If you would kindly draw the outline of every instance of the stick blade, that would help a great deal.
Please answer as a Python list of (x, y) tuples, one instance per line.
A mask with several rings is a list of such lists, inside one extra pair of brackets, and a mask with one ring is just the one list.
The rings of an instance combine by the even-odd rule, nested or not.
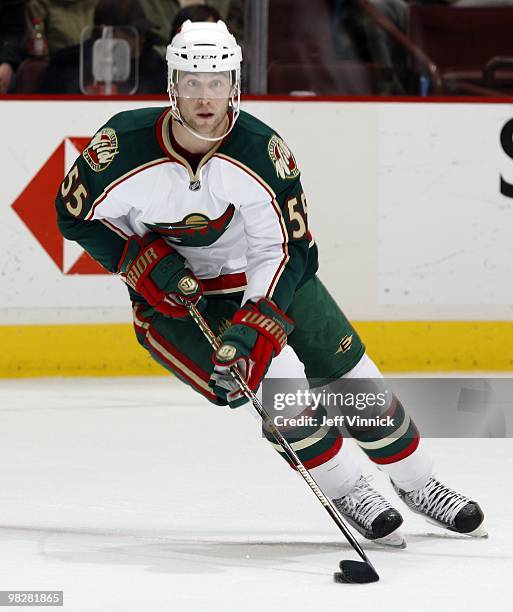
[(334, 575), (335, 582), (348, 583), (365, 584), (379, 581), (379, 576), (372, 566), (366, 562), (360, 561), (344, 560), (339, 562), (339, 565), (341, 572), (336, 572)]

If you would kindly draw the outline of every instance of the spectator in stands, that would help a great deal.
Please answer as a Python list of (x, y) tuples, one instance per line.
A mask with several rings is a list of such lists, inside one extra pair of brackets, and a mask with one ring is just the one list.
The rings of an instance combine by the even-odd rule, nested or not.
[(25, 38), (25, 21), (24, 16), (25, 4), (25, 0), (0, 0), (0, 94), (5, 94), (12, 88), (16, 69), (23, 59)]
[[(407, 57), (403, 47), (399, 46), (390, 36), (388, 33), (371, 21), (368, 17), (363, 17), (363, 28), (367, 34), (369, 42), (369, 47), (372, 57), (377, 63), (381, 63), (385, 66), (393, 68), (397, 77), (396, 82), (398, 86), (403, 81), (406, 68)], [(407, 28), (408, 4), (404, 0), (370, 0), (371, 4), (395, 26), (397, 30), (406, 35)]]
[(172, 38), (171, 34), (174, 20), (180, 10), (189, 10), (194, 7), (200, 5), (206, 8), (214, 9), (219, 18), (226, 22), (230, 30), (239, 42), (242, 42), (243, 32), (243, 20), (244, 0), (140, 0), (146, 17), (156, 25), (148, 34), (148, 39), (161, 56), (165, 59), (166, 48)]
[[(98, 25), (107, 25), (114, 26), (115, 37), (125, 38), (129, 42), (132, 52), (132, 72), (135, 67), (135, 62), (139, 61), (139, 80), (138, 93), (165, 93), (167, 88), (167, 67), (164, 59), (152, 47), (151, 33), (155, 26), (155, 21), (147, 18), (141, 4), (140, 0), (123, 0), (121, 7), (118, 0), (101, 0), (95, 15), (95, 20)], [(131, 26), (137, 30), (139, 38), (138, 46), (131, 35), (126, 33), (126, 30), (116, 29), (116, 26)]]
[[(363, 8), (360, 3), (347, 0), (330, 0), (334, 17), (334, 22), (338, 25), (335, 40), (337, 49), (346, 49), (349, 56), (342, 59), (354, 59), (355, 54), (358, 59), (385, 67), (392, 68), (394, 72), (395, 93), (401, 93), (404, 88), (404, 84), (406, 68), (406, 55), (404, 49), (393, 40), (387, 32), (377, 25)], [(369, 4), (385, 17), (399, 31), (405, 35), (407, 28), (408, 5), (405, 0), (369, 0)]]
[[(167, 71), (164, 59), (153, 49), (146, 36), (155, 25), (147, 19), (138, 0), (125, 0), (121, 3), (117, 0), (100, 0), (95, 13), (95, 25), (113, 26), (114, 38), (123, 38), (128, 41), (132, 52), (131, 63), (131, 74), (135, 73), (135, 62), (139, 64), (139, 82), (137, 93), (165, 94), (167, 86)], [(79, 72), (80, 44), (55, 54), (50, 63), (42, 88), (45, 93), (81, 93), (79, 78)], [(93, 39), (85, 42), (84, 57), (87, 64), (84, 72), (89, 73), (91, 69)], [(131, 26), (137, 30), (139, 38), (138, 42), (122, 27)], [(132, 85), (119, 84), (117, 93), (122, 93)]]
[(179, 0), (140, 0), (141, 6), (147, 19), (155, 24), (147, 34), (148, 41), (164, 60), (165, 58), (166, 48), (171, 39), (171, 30), (173, 19), (180, 10), (181, 4)]
[(242, 44), (244, 38), (243, 17), (244, 19), (245, 0), (206, 0), (206, 5), (216, 9), (221, 16), (221, 18), (227, 25), (230, 31), (235, 37), (239, 44)]
[(26, 13), (29, 29), (32, 29), (34, 21), (39, 20), (43, 23), (50, 56), (60, 50), (79, 44), (82, 30), (86, 27), (94, 25), (94, 13), (99, 0), (27, 0)]
[(173, 21), (171, 29), (171, 40), (176, 35), (185, 21), (189, 20), (193, 22), (202, 21), (216, 22), (222, 18), (219, 13), (215, 8), (201, 4), (194, 4), (180, 10), (176, 15)]

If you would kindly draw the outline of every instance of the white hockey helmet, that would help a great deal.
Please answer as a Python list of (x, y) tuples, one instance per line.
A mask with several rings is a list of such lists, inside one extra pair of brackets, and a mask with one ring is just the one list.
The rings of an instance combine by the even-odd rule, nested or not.
[[(186, 20), (167, 48), (166, 57), (168, 69), (168, 91), (173, 117), (196, 136), (203, 139), (215, 141), (223, 139), (232, 129), (240, 113), (240, 67), (242, 59), (242, 52), (234, 37), (228, 30), (224, 22), (193, 22)], [(229, 130), (220, 137), (210, 138), (197, 133), (185, 123), (180, 114), (177, 103), (180, 72), (195, 73), (227, 73), (229, 77), (229, 90), (212, 91), (202, 92), (201, 97), (225, 97), (230, 99), (233, 113), (233, 119)], [(180, 92), (180, 96), (195, 98), (194, 94)]]

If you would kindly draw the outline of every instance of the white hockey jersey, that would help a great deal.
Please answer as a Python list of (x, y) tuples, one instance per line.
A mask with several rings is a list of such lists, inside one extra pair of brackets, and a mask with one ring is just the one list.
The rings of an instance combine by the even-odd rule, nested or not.
[[(243, 300), (264, 296), (275, 301), (280, 308), (287, 309), (297, 288), (315, 273), (317, 266), (317, 250), (308, 230), (306, 204), (295, 159), (281, 138), (267, 126), (249, 114), (242, 112), (232, 132), (208, 152), (195, 168), (173, 147), (170, 131), (172, 121), (169, 109), (151, 108), (119, 113), (98, 131), (63, 181), (57, 196), (58, 224), (64, 236), (81, 244), (91, 256), (112, 272), (118, 272), (118, 262), (128, 237), (135, 234), (142, 236), (149, 232), (158, 233), (186, 259), (188, 266), (203, 283), (206, 295), (244, 292)], [(132, 293), (132, 299), (143, 299)]]

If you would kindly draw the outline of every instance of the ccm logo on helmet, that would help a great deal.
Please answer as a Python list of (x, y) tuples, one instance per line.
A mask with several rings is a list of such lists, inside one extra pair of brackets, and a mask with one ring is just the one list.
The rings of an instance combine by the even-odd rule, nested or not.
[(217, 55), (194, 55), (193, 58), (193, 60), (212, 60), (217, 59)]

